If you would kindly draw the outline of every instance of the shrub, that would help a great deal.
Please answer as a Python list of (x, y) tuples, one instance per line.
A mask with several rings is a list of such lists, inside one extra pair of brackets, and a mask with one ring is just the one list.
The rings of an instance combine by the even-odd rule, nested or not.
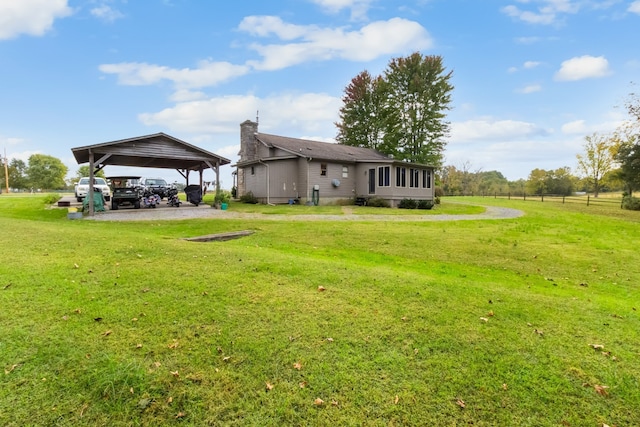
[(623, 209), (638, 211), (640, 211), (640, 198), (639, 198), (626, 195), (623, 198), (622, 205)]
[(390, 206), (389, 202), (384, 199), (380, 197), (373, 197), (367, 200), (367, 206), (389, 208)]
[(256, 204), (259, 202), (257, 198), (254, 196), (252, 192), (248, 192), (240, 197), (240, 201), (243, 203), (252, 204)]
[(434, 195), (436, 198), (440, 198), (440, 197), (444, 196), (444, 192), (442, 188), (443, 187), (435, 187), (434, 191)]
[(437, 206), (438, 205), (441, 203), (441, 200), (439, 196), (436, 196), (434, 200), (434, 202)]
[(399, 204), (397, 208), (410, 209), (416, 209), (417, 207), (417, 201), (416, 201), (412, 199), (402, 199)]
[(233, 186), (231, 190), (231, 195), (233, 199), (234, 197), (234, 200), (237, 196), (237, 187), (235, 186)]
[(59, 194), (55, 193), (51, 194), (46, 195), (44, 200), (45, 202), (45, 204), (51, 205), (56, 203), (63, 197)]
[(216, 194), (214, 198), (214, 203), (229, 203), (231, 196), (230, 192), (229, 192), (225, 190), (221, 190), (216, 193)]
[(417, 202), (417, 208), (420, 209), (427, 209), (429, 210), (433, 208), (434, 204), (434, 202), (430, 200), (421, 200)]

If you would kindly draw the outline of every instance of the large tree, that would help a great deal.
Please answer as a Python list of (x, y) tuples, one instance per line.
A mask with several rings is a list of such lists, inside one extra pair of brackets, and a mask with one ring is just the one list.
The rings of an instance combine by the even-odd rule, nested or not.
[(68, 169), (58, 158), (43, 154), (34, 154), (29, 157), (27, 170), (28, 182), (31, 187), (35, 189), (61, 189), (65, 187), (65, 179)]
[(345, 89), (344, 104), (340, 111), (341, 122), (337, 123), (338, 131), (337, 140), (343, 144), (375, 148), (400, 160), (441, 166), (450, 126), (446, 119), (446, 112), (450, 109), (451, 93), (454, 87), (450, 83), (452, 72), (446, 72), (441, 56), (424, 56), (418, 52), (404, 58), (391, 59), (382, 77), (371, 77), (368, 72), (361, 73), (352, 80), (350, 85)]
[(372, 77), (368, 71), (363, 71), (354, 78), (345, 90), (345, 94), (342, 99), (344, 105), (340, 110), (340, 122), (336, 123), (338, 130), (337, 141), (345, 145), (369, 148), (383, 152), (385, 151), (384, 144), (385, 106), (384, 83), (381, 77)]
[(615, 156), (618, 147), (614, 138), (594, 133), (585, 137), (584, 154), (577, 154), (578, 169), (587, 179), (588, 184), (593, 188), (594, 193), (594, 197), (598, 197), (601, 186), (601, 181), (603, 177), (615, 167)]
[[(27, 166), (23, 160), (13, 158), (7, 166), (8, 172), (8, 176), (9, 188), (16, 189), (24, 189), (28, 188), (27, 176), (26, 174)], [(4, 188), (6, 183), (5, 172), (4, 166), (2, 169), (2, 178), (1, 187)]]
[(615, 135), (619, 146), (615, 159), (619, 162), (620, 168), (617, 175), (625, 184), (626, 192), (631, 196), (634, 191), (640, 189), (640, 98), (637, 94), (631, 93), (625, 105), (631, 120), (619, 128)]

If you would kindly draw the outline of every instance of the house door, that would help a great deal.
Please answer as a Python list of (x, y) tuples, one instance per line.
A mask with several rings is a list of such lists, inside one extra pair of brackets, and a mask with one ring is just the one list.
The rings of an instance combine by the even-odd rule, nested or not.
[(376, 172), (375, 168), (370, 168), (369, 171), (368, 175), (369, 181), (369, 194), (375, 194), (376, 175), (375, 172)]

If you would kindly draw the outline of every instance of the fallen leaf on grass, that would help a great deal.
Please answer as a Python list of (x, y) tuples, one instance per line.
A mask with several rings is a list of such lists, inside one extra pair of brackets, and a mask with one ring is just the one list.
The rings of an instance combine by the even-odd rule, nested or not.
[(333, 342), (334, 341), (333, 338), (330, 337), (326, 339), (328, 342)]
[(172, 397), (168, 397), (166, 401), (168, 403), (166, 404), (171, 404), (173, 400), (173, 399)]
[(274, 387), (274, 385), (268, 382), (265, 383), (265, 388), (267, 392), (271, 391)]
[(509, 389), (508, 388), (507, 384), (505, 383), (502, 384), (502, 389), (505, 390)]
[(224, 363), (225, 362), (228, 362), (231, 358), (231, 356), (227, 356), (223, 358)]
[(595, 350), (597, 350), (604, 349), (604, 345), (598, 344), (589, 344), (589, 346), (593, 348)]
[(494, 312), (493, 311), (489, 311), (487, 314), (488, 317), (492, 317), (494, 316)]
[(300, 389), (301, 388), (305, 388), (307, 384), (307, 382), (305, 381), (301, 382), (299, 384)]
[(168, 347), (168, 348), (173, 349), (177, 348), (179, 346), (179, 342), (176, 340), (174, 340), (173, 343), (169, 344)]
[(318, 398), (317, 397), (314, 401), (314, 403), (316, 406), (320, 406), (324, 404), (324, 401), (322, 399)]
[(158, 368), (162, 365), (161, 362), (157, 361), (152, 364), (157, 368)]
[(83, 311), (79, 308), (76, 308), (74, 311), (74, 313), (79, 314), (83, 313), (81, 312)]
[(5, 375), (7, 375), (17, 368), (18, 366), (18, 364), (16, 364), (12, 365), (9, 369), (5, 369)]
[(534, 332), (539, 335), (542, 336), (544, 336), (544, 332), (542, 330), (534, 329)]
[(331, 406), (338, 406), (339, 404), (336, 400), (332, 400), (331, 404), (333, 405)]
[(317, 290), (320, 292), (325, 291), (326, 289), (326, 288), (322, 286), (318, 286)]
[(137, 350), (138, 349), (139, 349), (143, 347), (143, 344), (139, 343), (136, 345)]
[(74, 263), (74, 269), (78, 269), (79, 267), (80, 266), (76, 263)]
[(394, 400), (394, 404), (395, 404), (397, 405), (399, 401), (399, 397), (400, 396), (396, 395)]
[(466, 406), (465, 402), (463, 400), (459, 399), (456, 400), (456, 405), (457, 405), (462, 408), (464, 409)]
[(112, 334), (112, 330), (108, 330), (106, 331), (101, 335), (105, 336), (108, 336)]
[(170, 372), (174, 377), (178, 378), (179, 376), (179, 371), (170, 371)]
[(295, 362), (293, 365), (294, 369), (299, 370), (301, 370), (302, 366), (300, 362)]
[(185, 413), (181, 412), (179, 412), (175, 417), (176, 419), (185, 417), (186, 415)]
[(594, 385), (594, 388), (597, 393), (602, 396), (607, 396), (608, 394), (609, 393), (605, 390), (610, 387), (603, 385)]
[(482, 317), (480, 317), (480, 320), (486, 322), (488, 322), (488, 318)]

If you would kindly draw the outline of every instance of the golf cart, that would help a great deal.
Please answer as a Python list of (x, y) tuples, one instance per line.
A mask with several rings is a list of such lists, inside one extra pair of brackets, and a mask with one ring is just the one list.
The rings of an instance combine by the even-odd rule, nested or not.
[(135, 209), (139, 209), (141, 206), (141, 200), (144, 193), (144, 189), (140, 183), (140, 176), (115, 176), (106, 178), (110, 183), (112, 189), (111, 204), (111, 210), (117, 210), (121, 206), (131, 206)]

